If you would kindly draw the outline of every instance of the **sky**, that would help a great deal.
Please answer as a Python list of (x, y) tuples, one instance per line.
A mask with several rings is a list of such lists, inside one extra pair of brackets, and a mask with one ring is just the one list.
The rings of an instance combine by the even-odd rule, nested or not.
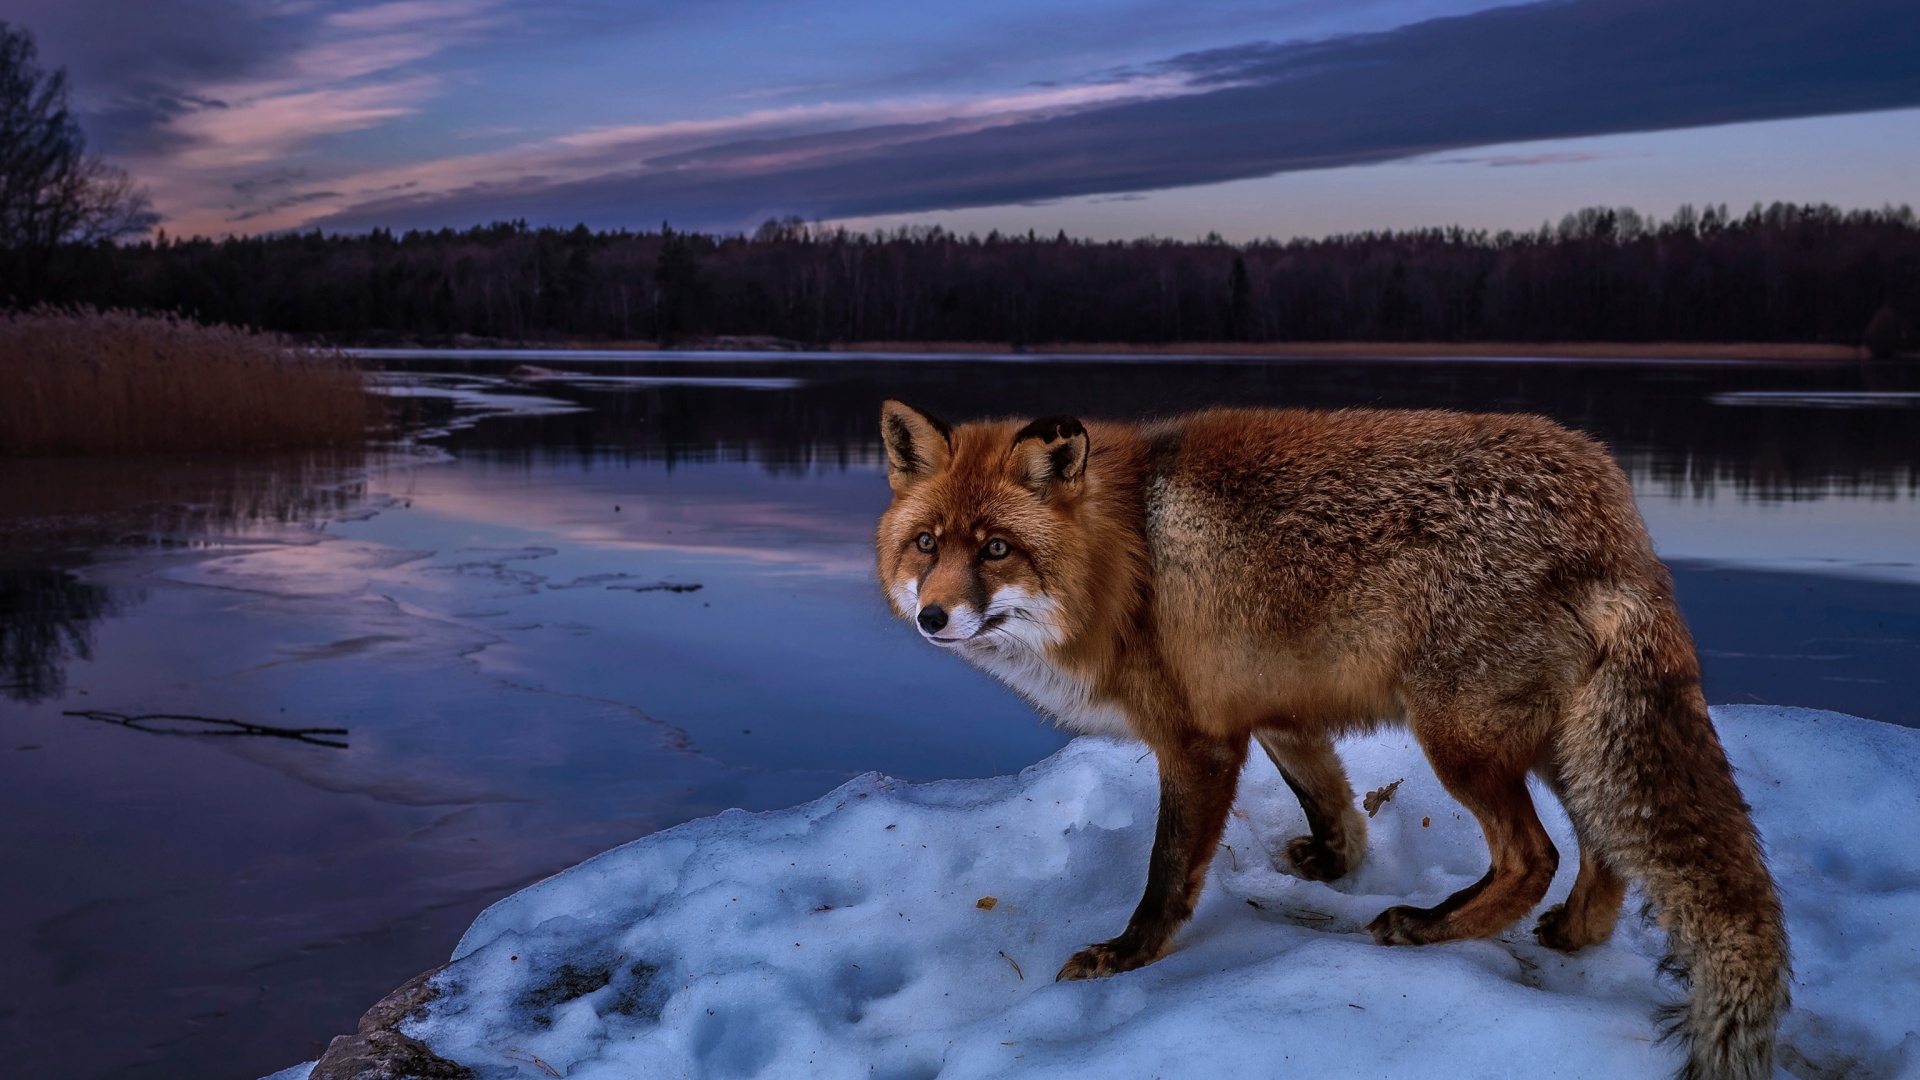
[(1908, 0), (1008, 0), (940, 4), (885, 0), (375, 0), (0, 0), (0, 18), (35, 34), (44, 65), (67, 67), (90, 146), (145, 184), (172, 235), (460, 227), (518, 218), (542, 225), (742, 231), (785, 216), (864, 228), (939, 224), (961, 231), (1035, 231), (1096, 238), (1223, 236), (1235, 240), (1441, 225), (1527, 229), (1587, 205), (1625, 205), (1662, 217), (1684, 203), (1827, 202), (1851, 208), (1920, 203), (1920, 5)]

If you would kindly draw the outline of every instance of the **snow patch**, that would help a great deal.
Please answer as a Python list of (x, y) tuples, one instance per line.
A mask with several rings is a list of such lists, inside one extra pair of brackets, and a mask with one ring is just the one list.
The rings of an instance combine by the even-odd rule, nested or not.
[[(1274, 868), (1282, 844), (1306, 829), (1299, 806), (1264, 758), (1251, 762), (1199, 910), (1170, 957), (1141, 970), (1094, 982), (1054, 983), (1054, 971), (1080, 946), (1118, 933), (1140, 893), (1156, 814), (1155, 763), (1138, 745), (1084, 737), (1016, 777), (911, 785), (870, 773), (811, 803), (766, 815), (729, 811), (619, 847), (500, 901), (478, 918), (437, 980), (443, 996), (404, 1030), (483, 1076), (1123, 1077), (1228, 1075), (1669, 1077), (1681, 1061), (1675, 1048), (1654, 1043), (1650, 1012), (1679, 993), (1655, 974), (1664, 935), (1629, 915), (1609, 942), (1568, 957), (1533, 943), (1530, 918), (1498, 938), (1421, 948), (1379, 948), (1362, 926), (1392, 903), (1432, 903), (1479, 877), (1487, 857), (1476, 823), (1443, 793), (1409, 736), (1390, 731), (1341, 744), (1357, 791), (1405, 781), (1371, 821), (1367, 862), (1339, 883), (1306, 882)], [(1796, 961), (1795, 1006), (1782, 1027), (1782, 1064), (1793, 1076), (1920, 1077), (1920, 732), (1816, 710), (1729, 706), (1713, 712), (1768, 847), (1789, 917)], [(1570, 826), (1549, 794), (1535, 788), (1543, 819), (1564, 857), (1547, 904), (1564, 897), (1578, 862)]]

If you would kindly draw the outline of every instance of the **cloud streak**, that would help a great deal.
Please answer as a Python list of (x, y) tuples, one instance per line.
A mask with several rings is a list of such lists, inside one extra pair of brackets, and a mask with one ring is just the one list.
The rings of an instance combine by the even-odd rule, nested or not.
[[(316, 216), (312, 210), (352, 205), (408, 204), (477, 192), (507, 202), (641, 168), (661, 173), (746, 176), (774, 174), (793, 165), (924, 142), (1101, 107), (1116, 101), (1186, 93), (1186, 82), (1173, 76), (1136, 74), (1121, 82), (1041, 88), (995, 97), (842, 103), (767, 109), (718, 119), (590, 128), (496, 152), (464, 155), (337, 174), (317, 170), (298, 176), (314, 190), (290, 193), (276, 189), (270, 202), (258, 197), (270, 186), (282, 190), (291, 182), (284, 170), (245, 175), (228, 185), (233, 192), (218, 221), (268, 229), (289, 227)], [(194, 134), (194, 147), (175, 153), (174, 163), (264, 167), (294, 142), (331, 130), (346, 131), (408, 112), (407, 102), (432, 88), (419, 80), (298, 94), (272, 94), (227, 113), (205, 113), (214, 126)]]
[(432, 162), (414, 169), (408, 193), (344, 207), (317, 222), (327, 228), (459, 226), (503, 218), (627, 227), (667, 218), (686, 226), (739, 230), (769, 216), (854, 217), (1182, 187), (1305, 169), (1362, 164), (1493, 144), (1897, 108), (1920, 104), (1920, 6), (1903, 0), (1556, 0), (1422, 22), (1387, 32), (1292, 44), (1260, 42), (1180, 56), (1083, 87), (1047, 90), (1082, 98), (898, 107), (768, 111), (730, 122), (586, 132), (466, 164), (465, 174)]

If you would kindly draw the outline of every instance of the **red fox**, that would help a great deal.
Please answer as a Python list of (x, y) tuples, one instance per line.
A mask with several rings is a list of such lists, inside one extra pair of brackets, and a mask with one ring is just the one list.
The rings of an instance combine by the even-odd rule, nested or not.
[(1367, 926), (1380, 945), (1414, 945), (1496, 935), (1543, 900), (1559, 860), (1527, 793), (1530, 772), (1557, 794), (1575, 825), (1581, 864), (1569, 896), (1538, 919), (1539, 942), (1571, 952), (1611, 935), (1629, 880), (1642, 881), (1692, 995), (1674, 1010), (1673, 1033), (1688, 1041), (1687, 1080), (1770, 1078), (1777, 1021), (1789, 1004), (1789, 956), (1782, 912), (1755, 831), (1705, 707), (1694, 648), (1623, 474), (1599, 444), (1540, 417), (1437, 412), (1219, 409), (1141, 425), (1088, 423), (1069, 417), (948, 424), (893, 400), (880, 417), (893, 501), (877, 523), (878, 571), (891, 608), (930, 641), (993, 674), (1068, 729), (1141, 739), (1156, 753), (1161, 799), (1144, 894), (1122, 934), (1068, 958), (1057, 978), (1083, 980), (1138, 968), (1165, 955), (1193, 909), (1229, 813), (1250, 740), (1257, 740), (1301, 802), (1309, 830), (1282, 854), (1303, 878), (1337, 880), (1364, 858), (1366, 826), (1333, 743), (1340, 735), (1394, 722), (1412, 730), (1444, 787), (1479, 820), (1492, 855), (1486, 876), (1433, 907), (1391, 906)]

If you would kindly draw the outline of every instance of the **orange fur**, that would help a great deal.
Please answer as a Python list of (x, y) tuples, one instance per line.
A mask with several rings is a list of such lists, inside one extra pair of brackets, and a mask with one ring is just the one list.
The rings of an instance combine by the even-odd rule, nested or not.
[(1166, 954), (1197, 898), (1251, 740), (1256, 738), (1300, 798), (1311, 829), (1284, 852), (1304, 877), (1336, 879), (1364, 857), (1365, 827), (1332, 740), (1383, 721), (1408, 725), (1446, 788), (1480, 820), (1492, 857), (1486, 877), (1432, 908), (1390, 907), (1368, 927), (1381, 944), (1420, 944), (1497, 934), (1543, 899), (1559, 857), (1536, 816), (1525, 780), (1539, 774), (1565, 803), (1580, 838), (1581, 871), (1568, 901), (1548, 911), (1536, 932), (1544, 944), (1574, 950), (1610, 934), (1628, 879), (1644, 882), (1695, 989), (1679, 1027), (1691, 1043), (1686, 1078), (1768, 1077), (1776, 1023), (1787, 1004), (1787, 951), (1781, 912), (1748, 815), (1705, 710), (1693, 647), (1622, 474), (1598, 444), (1540, 418), (1421, 412), (1216, 410), (1147, 425), (990, 421), (952, 427), (895, 401), (881, 412), (894, 498), (875, 535), (880, 575), (892, 608), (929, 638), (1004, 680), (1069, 728), (1138, 737), (1154, 749), (1162, 780), (1160, 813), (1144, 896), (1123, 934), (1069, 958), (1060, 977), (1087, 978), (1135, 968)]

